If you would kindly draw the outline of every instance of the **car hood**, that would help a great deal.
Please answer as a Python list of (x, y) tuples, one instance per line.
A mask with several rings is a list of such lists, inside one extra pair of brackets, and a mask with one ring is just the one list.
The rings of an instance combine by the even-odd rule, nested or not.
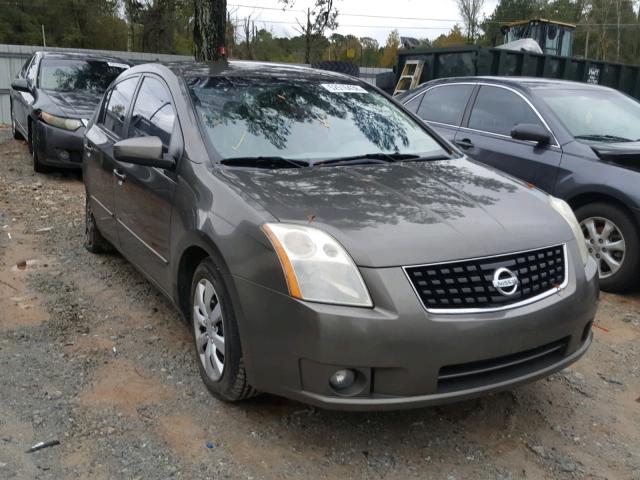
[(588, 143), (592, 149), (601, 160), (626, 168), (633, 170), (640, 171), (640, 142), (625, 142), (621, 143)]
[(260, 204), (281, 222), (308, 224), (326, 230), (342, 243), (360, 267), (387, 267), (438, 262), (508, 253), (563, 243), (573, 238), (567, 222), (549, 206), (546, 195), (467, 159), (454, 160), (351, 167), (325, 167), (269, 170), (225, 168), (223, 173), (239, 193)]
[[(59, 109), (60, 115), (67, 117), (89, 119), (102, 98), (102, 94), (96, 92), (86, 91), (79, 91), (61, 92), (48, 90), (44, 92), (47, 102), (54, 105)], [(46, 110), (44, 103), (40, 106), (44, 110)]]

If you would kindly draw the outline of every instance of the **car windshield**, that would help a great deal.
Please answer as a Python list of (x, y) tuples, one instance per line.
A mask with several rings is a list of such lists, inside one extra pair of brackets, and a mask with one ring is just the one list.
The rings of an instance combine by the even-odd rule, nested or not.
[(616, 142), (631, 141), (636, 141), (640, 139), (640, 103), (616, 91), (603, 90), (595, 89), (545, 89), (540, 92), (539, 97), (546, 102), (573, 136), (579, 139)]
[[(275, 160), (280, 160), (280, 168), (290, 168), (324, 162), (325, 165), (375, 163), (405, 159), (446, 158), (451, 157), (431, 135), (408, 115), (390, 101), (370, 87), (341, 80), (337, 82), (303, 79), (271, 78), (202, 77), (188, 79), (189, 88), (198, 114), (213, 146), (226, 164), (253, 166), (252, 162), (242, 163), (234, 160), (263, 160), (263, 165), (275, 167)], [(371, 161), (357, 161), (360, 156)]]
[(101, 93), (105, 91), (113, 80), (123, 71), (128, 68), (127, 64), (109, 61), (70, 59), (50, 59), (44, 58), (40, 68), (39, 87), (45, 90), (62, 91), (73, 91), (77, 90), (94, 91)]

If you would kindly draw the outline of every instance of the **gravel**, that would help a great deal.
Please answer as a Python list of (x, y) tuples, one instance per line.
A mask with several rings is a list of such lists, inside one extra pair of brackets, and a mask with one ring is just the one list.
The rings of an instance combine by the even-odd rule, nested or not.
[[(25, 142), (10, 140), (6, 128), (0, 131), (0, 313), (0, 479), (216, 478), (241, 479), (334, 478), (532, 479), (620, 478), (640, 480), (640, 336), (640, 294), (602, 296), (593, 346), (585, 358), (565, 371), (516, 390), (443, 407), (384, 413), (350, 413), (323, 411), (266, 394), (239, 405), (226, 405), (210, 397), (199, 378), (187, 329), (171, 306), (130, 264), (117, 255), (91, 255), (83, 249), (84, 191), (79, 173), (33, 174)], [(53, 439), (61, 443), (33, 453), (25, 453), (34, 444)]]

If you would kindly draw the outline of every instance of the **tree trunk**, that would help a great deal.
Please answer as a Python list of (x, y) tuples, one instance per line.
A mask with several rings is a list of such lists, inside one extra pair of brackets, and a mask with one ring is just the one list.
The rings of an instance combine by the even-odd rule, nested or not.
[(127, 51), (133, 51), (134, 39), (134, 9), (132, 0), (126, 0), (125, 5), (125, 13), (127, 20)]
[(309, 8), (307, 10), (307, 21), (305, 35), (305, 58), (304, 63), (308, 64), (310, 61), (311, 50), (313, 33), (313, 27), (311, 23), (311, 12)]
[(590, 30), (588, 26), (587, 27), (585, 45), (585, 47), (584, 58), (587, 59), (589, 58), (589, 42)]
[(213, 61), (225, 58), (226, 54), (226, 21), (227, 17), (226, 6), (226, 0), (195, 0), (194, 19), (194, 54), (196, 61)]
[(621, 33), (620, 29), (621, 19), (621, 8), (622, 8), (620, 0), (616, 1), (617, 15), (617, 37), (616, 58), (616, 62), (620, 62), (620, 53)]

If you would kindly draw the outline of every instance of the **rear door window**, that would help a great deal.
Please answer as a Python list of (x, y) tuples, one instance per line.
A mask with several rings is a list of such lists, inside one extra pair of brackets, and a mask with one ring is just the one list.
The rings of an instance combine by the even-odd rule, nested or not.
[(525, 100), (517, 94), (504, 88), (489, 86), (482, 86), (479, 91), (470, 117), (468, 128), (502, 135), (510, 136), (512, 128), (519, 124), (536, 124), (545, 128), (537, 115)]
[(119, 137), (124, 136), (124, 127), (127, 113), (137, 85), (138, 76), (123, 80), (114, 86), (107, 95), (107, 98), (102, 116), (101, 122), (104, 127)]
[(160, 138), (165, 146), (169, 145), (174, 124), (175, 118), (175, 114), (173, 106), (172, 98), (166, 86), (158, 79), (151, 77), (145, 77), (143, 81), (136, 99), (128, 130), (128, 137), (151, 136), (155, 136)]
[(424, 120), (455, 126), (460, 126), (467, 103), (474, 86), (473, 84), (460, 84), (458, 85), (446, 85), (433, 87), (424, 94), (422, 101), (417, 112), (418, 116)]

